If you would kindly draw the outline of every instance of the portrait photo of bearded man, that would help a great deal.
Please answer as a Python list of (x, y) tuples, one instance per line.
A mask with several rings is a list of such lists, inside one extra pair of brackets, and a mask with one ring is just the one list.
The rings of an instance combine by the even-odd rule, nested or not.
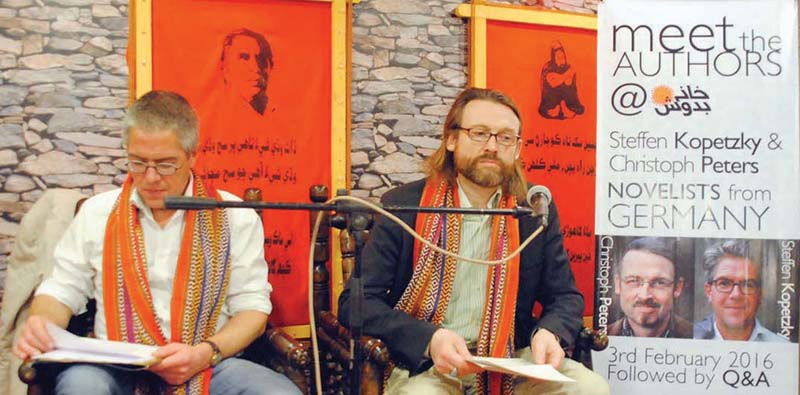
[(678, 258), (676, 242), (671, 238), (643, 237), (631, 241), (627, 246), (623, 255), (614, 268), (614, 293), (618, 297), (622, 317), (608, 327), (608, 335), (619, 336), (687, 338), (692, 338), (692, 323), (673, 312), (676, 302), (687, 288), (685, 278), (678, 274), (677, 265)]

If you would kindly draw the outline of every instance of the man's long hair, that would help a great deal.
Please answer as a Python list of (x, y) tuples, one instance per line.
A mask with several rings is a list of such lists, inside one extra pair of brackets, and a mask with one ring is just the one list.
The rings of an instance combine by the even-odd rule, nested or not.
[[(447, 180), (452, 185), (456, 184), (457, 171), (455, 165), (453, 152), (447, 150), (446, 143), (450, 135), (458, 133), (465, 106), (473, 100), (482, 100), (497, 103), (505, 106), (512, 110), (520, 122), (520, 134), (522, 130), (522, 122), (518, 108), (510, 98), (499, 91), (477, 88), (468, 88), (457, 96), (445, 120), (443, 128), (442, 144), (425, 162), (425, 171), (429, 177), (441, 177)], [(511, 177), (503, 181), (503, 193), (516, 195), (518, 202), (524, 202), (526, 198), (527, 185), (523, 171), (521, 162), (518, 158), (514, 164), (514, 171)]]

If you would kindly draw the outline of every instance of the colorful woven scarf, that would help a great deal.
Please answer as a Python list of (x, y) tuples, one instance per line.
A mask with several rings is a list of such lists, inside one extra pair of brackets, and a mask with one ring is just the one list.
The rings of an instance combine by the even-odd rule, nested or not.
[[(519, 258), (515, 257), (505, 264), (487, 267), (488, 272), (486, 299), (476, 352), (479, 356), (512, 357), (514, 349), (514, 328), (517, 293), (519, 284)], [(457, 260), (435, 252), (415, 240), (414, 247), (414, 269), (412, 279), (395, 307), (418, 319), (440, 325), (443, 321), (450, 297), (456, 272)], [(416, 231), (433, 244), (450, 252), (459, 252), (462, 216), (454, 214), (418, 214), (416, 220)], [(493, 260), (503, 258), (519, 246), (518, 221), (511, 216), (495, 216), (492, 225), (492, 237), (489, 258)], [(451, 186), (444, 180), (429, 179), (424, 188), (420, 203), (423, 207), (459, 207), (457, 186)], [(485, 372), (477, 376), (477, 394), (513, 394), (513, 380), (511, 376)], [(515, 206), (515, 198), (503, 195), (497, 208), (506, 208)]]
[[(225, 210), (186, 211), (184, 230), (174, 279), (170, 310), (171, 320), (171, 341), (194, 345), (214, 334), (221, 309), (224, 302), (230, 275), (230, 228)], [(131, 203), (132, 178), (128, 177), (109, 217), (105, 233), (103, 257), (103, 292), (108, 338), (113, 340), (161, 346), (168, 344), (157, 322), (147, 276), (147, 262), (145, 253), (143, 233), (139, 218), (139, 210)], [(166, 386), (167, 394), (208, 394), (212, 370), (208, 368), (180, 386)], [(207, 190), (195, 176), (193, 186), (193, 196), (221, 198), (215, 190)], [(138, 390), (145, 383), (137, 383)]]

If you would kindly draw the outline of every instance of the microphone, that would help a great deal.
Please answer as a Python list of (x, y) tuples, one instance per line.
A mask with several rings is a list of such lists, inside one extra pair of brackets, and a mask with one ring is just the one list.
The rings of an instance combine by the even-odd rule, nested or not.
[(531, 187), (528, 191), (526, 199), (533, 211), (532, 216), (541, 216), (542, 220), (542, 226), (547, 227), (548, 223), (549, 205), (552, 200), (552, 195), (549, 189), (542, 185), (536, 185)]

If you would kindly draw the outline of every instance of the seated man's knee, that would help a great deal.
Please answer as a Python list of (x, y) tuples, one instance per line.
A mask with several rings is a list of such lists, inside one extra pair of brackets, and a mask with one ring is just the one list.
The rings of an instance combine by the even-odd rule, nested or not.
[(575, 386), (575, 395), (610, 395), (610, 388), (608, 383), (602, 376), (591, 370), (585, 368), (579, 373), (571, 378), (576, 379)]
[(214, 368), (210, 391), (211, 395), (225, 395), (230, 394), (253, 395), (271, 394), (280, 395), (303, 395), (298, 387), (285, 376), (261, 365), (240, 358), (230, 358), (223, 361)]
[(130, 392), (129, 381), (120, 378), (121, 373), (117, 374), (109, 368), (105, 368), (92, 365), (77, 364), (66, 368), (57, 375), (55, 389), (56, 395), (77, 395), (96, 394), (121, 395)]
[(463, 388), (459, 381), (446, 378), (439, 374), (432, 368), (423, 373), (410, 377), (408, 371), (399, 368), (395, 368), (390, 377), (388, 383), (387, 394), (392, 395), (410, 395), (423, 394), (448, 395), (463, 394)]

